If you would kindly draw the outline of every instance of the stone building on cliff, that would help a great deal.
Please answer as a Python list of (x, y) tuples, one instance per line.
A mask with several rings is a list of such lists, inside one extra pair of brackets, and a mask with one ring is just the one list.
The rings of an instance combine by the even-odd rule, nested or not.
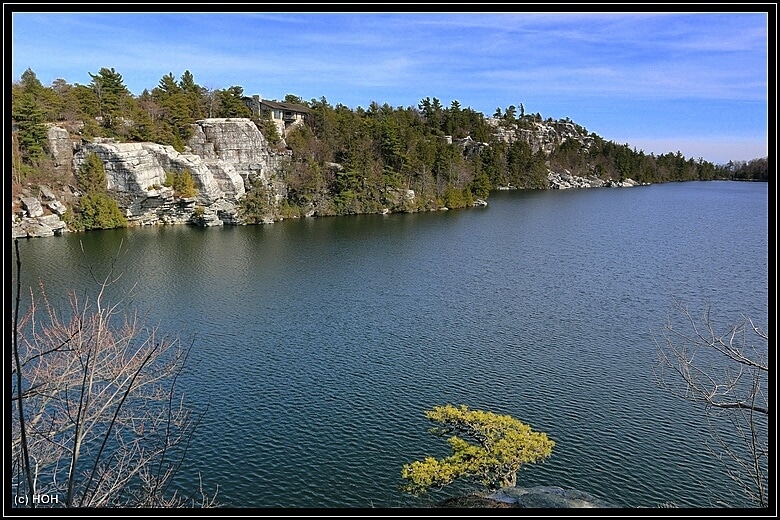
[(244, 97), (243, 100), (252, 112), (253, 116), (262, 117), (269, 115), (276, 126), (280, 136), (286, 137), (293, 128), (303, 125), (306, 120), (309, 112), (308, 108), (302, 105), (263, 99), (258, 95), (254, 95), (251, 97)]

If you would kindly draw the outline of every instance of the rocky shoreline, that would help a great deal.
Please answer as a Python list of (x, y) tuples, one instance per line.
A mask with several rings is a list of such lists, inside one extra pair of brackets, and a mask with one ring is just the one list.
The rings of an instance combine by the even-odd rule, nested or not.
[[(139, 196), (120, 192), (112, 194), (125, 209), (129, 227), (156, 225), (186, 224), (207, 227), (227, 225), (245, 225), (238, 214), (237, 201), (224, 198), (217, 199), (204, 207), (196, 197), (188, 198), (175, 197), (171, 188), (161, 187)], [(64, 218), (66, 205), (59, 199), (68, 198), (68, 195), (55, 195), (49, 186), (39, 186), (37, 194), (28, 189), (22, 190), (22, 195), (18, 197), (17, 208), (12, 214), (11, 238), (36, 238), (56, 236), (71, 232)], [(551, 189), (575, 189), (609, 187), (628, 187), (639, 186), (639, 183), (629, 179), (616, 183), (595, 178), (584, 178), (565, 173), (552, 173), (548, 175)], [(487, 206), (488, 202), (478, 198), (473, 206)], [(71, 185), (68, 189), (71, 194), (70, 198), (78, 197), (78, 193)], [(269, 217), (262, 222), (269, 225), (277, 221)], [(392, 213), (388, 208), (379, 213), (385, 214)], [(516, 189), (510, 186), (498, 189)], [(312, 217), (317, 215), (313, 212), (306, 216)]]
[[(172, 147), (154, 143), (120, 143), (110, 139), (96, 139), (87, 141), (72, 137), (66, 130), (55, 126), (49, 128), (49, 150), (56, 164), (65, 172), (76, 171), (91, 153), (97, 154), (104, 164), (108, 191), (124, 212), (130, 226), (189, 224), (205, 227), (244, 224), (238, 214), (238, 204), (251, 183), (262, 182), (278, 203), (285, 198), (287, 186), (273, 174), (286, 161), (291, 160), (291, 151), (272, 148), (251, 120), (239, 118), (211, 118), (197, 121), (184, 153), (180, 153)], [(74, 186), (63, 182), (58, 185), (25, 186), (12, 200), (12, 238), (31, 238), (55, 236), (69, 232), (66, 211), (81, 196)], [(617, 182), (591, 177), (580, 177), (566, 170), (560, 172), (548, 171), (548, 189), (611, 187), (632, 187), (639, 184), (629, 179)], [(167, 173), (190, 171), (197, 188), (197, 197), (178, 198), (171, 188), (164, 186)], [(391, 194), (401, 205), (409, 193)], [(381, 208), (380, 213), (392, 213), (393, 207)], [(484, 200), (476, 200), (475, 207), (488, 205)], [(305, 216), (318, 216), (313, 207)], [(262, 223), (273, 223), (275, 219), (268, 217)], [(540, 148), (544, 143), (533, 141)], [(508, 185), (498, 189), (513, 189)]]

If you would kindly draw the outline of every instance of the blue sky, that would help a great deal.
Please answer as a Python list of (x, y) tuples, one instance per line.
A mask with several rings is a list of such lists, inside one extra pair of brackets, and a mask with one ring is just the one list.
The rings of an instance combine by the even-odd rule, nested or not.
[(437, 97), (446, 106), (453, 100), (490, 116), (497, 108), (523, 104), (525, 111), (556, 119), (566, 117), (609, 140), (657, 154), (673, 152), (718, 163), (762, 157), (768, 155), (768, 15), (764, 13), (481, 13), (306, 13), (130, 12), (118, 14), (14, 12), (12, 16), (12, 81), (16, 81), (30, 67), (45, 86), (60, 77), (70, 83), (90, 84), (90, 74), (113, 66), (134, 94), (156, 87), (162, 76), (172, 72), (177, 79), (188, 69), (199, 85), (215, 90), (240, 85), (245, 93), (280, 100), (289, 92), (307, 100), (324, 96), (332, 104), (367, 107), (372, 101), (403, 107), (416, 106), (423, 97)]

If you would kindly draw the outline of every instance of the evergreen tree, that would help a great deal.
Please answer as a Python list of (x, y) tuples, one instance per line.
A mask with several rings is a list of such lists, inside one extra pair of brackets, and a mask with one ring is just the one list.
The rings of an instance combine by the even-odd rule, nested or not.
[[(187, 93), (174, 78), (174, 74), (170, 73), (162, 77), (158, 85), (152, 92), (152, 96), (162, 111), (158, 119), (159, 135), (163, 143), (171, 145), (178, 151), (183, 152), (186, 141), (191, 137), (195, 120), (192, 113), (197, 111), (192, 108), (191, 93)], [(194, 88), (188, 82), (188, 88)]]
[[(255, 120), (256, 125), (268, 142), (272, 145), (276, 145), (280, 143), (282, 138), (279, 133), (278, 128), (271, 118), (271, 115), (269, 111), (265, 111), (261, 114), (260, 118)], [(289, 140), (287, 145), (290, 145)]]
[(421, 494), (432, 488), (437, 488), (448, 485), (458, 479), (466, 479), (481, 483), (491, 489), (516, 485), (518, 473), (523, 466), (543, 461), (551, 455), (555, 442), (542, 432), (536, 432), (528, 425), (513, 417), (480, 410), (472, 410), (465, 406), (436, 406), (425, 412), (427, 418), (438, 425), (431, 428), (431, 433), (440, 437), (449, 436), (447, 440), (451, 450), (451, 455), (441, 459), (430, 457), (404, 465), (401, 476), (408, 481), (404, 490), (413, 494)]
[(191, 173), (188, 169), (185, 169), (180, 172), (167, 172), (164, 184), (165, 186), (172, 187), (176, 196), (184, 198), (189, 198), (197, 196), (197, 190), (194, 179)]
[(181, 75), (179, 85), (183, 92), (189, 92), (200, 93), (200, 88), (195, 82), (193, 74), (189, 70), (185, 70)]
[(21, 92), (32, 97), (38, 105), (43, 114), (45, 121), (54, 121), (60, 118), (61, 113), (63, 109), (63, 104), (61, 100), (61, 96), (51, 88), (44, 87), (32, 70), (28, 68), (22, 75), (20, 83)]
[(88, 86), (76, 84), (68, 93), (71, 104), (75, 105), (75, 110), (79, 118), (95, 120), (93, 119), (100, 115), (100, 109), (98, 97), (93, 89)]
[(301, 97), (298, 96), (293, 94), (286, 94), (283, 101), (286, 103), (295, 104), (305, 106), (306, 104)]
[(239, 214), (246, 223), (253, 224), (258, 224), (262, 223), (268, 218), (273, 218), (274, 210), (273, 195), (269, 189), (261, 182), (255, 182), (251, 187), (243, 198), (239, 201), (238, 208)]
[(431, 115), (431, 102), (430, 97), (423, 98), (418, 104), (418, 108), (422, 114), (424, 118), (428, 119)]
[(177, 82), (172, 72), (167, 73), (169, 74), (163, 76), (155, 90), (159, 98), (162, 99), (170, 97), (183, 91)]
[(130, 93), (124, 84), (122, 76), (112, 68), (109, 69), (104, 67), (96, 74), (89, 74), (92, 79), (90, 85), (98, 101), (98, 107), (100, 115), (103, 119), (103, 127), (116, 131), (117, 130), (118, 120), (122, 115), (125, 101), (130, 97)]
[(405, 153), (403, 144), (400, 137), (400, 132), (396, 122), (394, 119), (387, 118), (380, 122), (378, 126), (380, 135), (378, 137), (381, 156), (385, 164), (394, 172), (400, 172), (405, 161)]
[(250, 118), (252, 114), (250, 109), (245, 103), (243, 99), (243, 88), (240, 86), (232, 86), (227, 89), (218, 91), (219, 101), (219, 109), (217, 117), (228, 118)]
[(205, 90), (195, 82), (194, 77), (189, 70), (185, 70), (180, 79), (179, 85), (186, 98), (190, 117), (194, 120), (203, 118), (205, 114), (203, 96)]
[(47, 138), (47, 129), (45, 125), (44, 113), (32, 94), (24, 92), (13, 106), (13, 111), (12, 116), (18, 128), (18, 142), (23, 157), (28, 164), (37, 164), (44, 156), (44, 148)]
[(31, 95), (35, 98), (39, 97), (44, 88), (42, 84), (37, 77), (37, 75), (29, 68), (24, 71), (21, 77), (21, 84), (25, 92)]
[(131, 141), (142, 142), (152, 142), (156, 140), (158, 136), (155, 127), (155, 123), (146, 104), (140, 100), (134, 107), (130, 115), (133, 124), (128, 133), (128, 137)]
[(437, 155), (437, 150), (436, 141), (432, 139), (424, 137), (419, 137), (415, 142), (412, 150), (411, 159), (408, 165), (408, 187), (424, 197), (430, 195), (435, 186), (433, 179), (433, 170)]
[(81, 165), (77, 174), (78, 187), (82, 192), (76, 217), (71, 221), (71, 225), (77, 229), (107, 229), (127, 226), (126, 218), (119, 207), (115, 199), (109, 196), (107, 192), (105, 168), (102, 161), (96, 153), (90, 153)]
[(62, 78), (58, 78), (52, 83), (51, 87), (44, 89), (41, 101), (45, 109), (45, 116), (47, 121), (52, 121), (73, 120), (76, 112), (68, 107), (68, 96), (69, 92), (72, 87)]
[(99, 156), (95, 153), (90, 153), (85, 160), (80, 166), (77, 173), (77, 188), (83, 193), (89, 193), (93, 192), (102, 193), (106, 191), (107, 187), (107, 180), (104, 165)]
[(481, 171), (476, 174), (475, 178), (470, 187), (471, 193), (476, 197), (482, 199), (487, 199), (489, 196), (491, 188), (491, 184), (490, 179), (487, 173), (483, 171)]
[(442, 112), (442, 106), (440, 100), (435, 97), (432, 99), (426, 96), (418, 105), (419, 110), (420, 110), (427, 125), (430, 133), (437, 135), (441, 135), (443, 113)]
[(75, 227), (88, 230), (97, 229), (111, 229), (127, 226), (127, 220), (118, 205), (117, 202), (105, 193), (89, 192), (81, 197), (79, 204), (79, 212)]
[(510, 105), (510, 106), (506, 108), (503, 118), (508, 125), (514, 124), (516, 120), (516, 108), (514, 105)]

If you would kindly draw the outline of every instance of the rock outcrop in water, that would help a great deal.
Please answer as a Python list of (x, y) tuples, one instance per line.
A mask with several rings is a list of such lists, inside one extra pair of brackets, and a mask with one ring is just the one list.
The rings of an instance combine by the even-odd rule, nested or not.
[(484, 495), (472, 495), (448, 499), (439, 504), (438, 507), (447, 508), (585, 508), (616, 508), (617, 506), (585, 492), (573, 489), (566, 489), (555, 486), (537, 486), (528, 488), (518, 487), (505, 487), (492, 493)]
[(513, 507), (526, 508), (614, 508), (615, 506), (588, 493), (574, 489), (566, 489), (555, 486), (537, 486), (532, 488), (512, 487), (505, 487), (487, 496), (488, 498), (499, 502), (508, 504)]
[(605, 187), (633, 187), (641, 184), (629, 178), (621, 181), (614, 181), (608, 180), (606, 181), (594, 176), (588, 177), (584, 177), (573, 175), (567, 169), (562, 172), (554, 172), (550, 171), (548, 175), (549, 189), (556, 189), (582, 188)]

